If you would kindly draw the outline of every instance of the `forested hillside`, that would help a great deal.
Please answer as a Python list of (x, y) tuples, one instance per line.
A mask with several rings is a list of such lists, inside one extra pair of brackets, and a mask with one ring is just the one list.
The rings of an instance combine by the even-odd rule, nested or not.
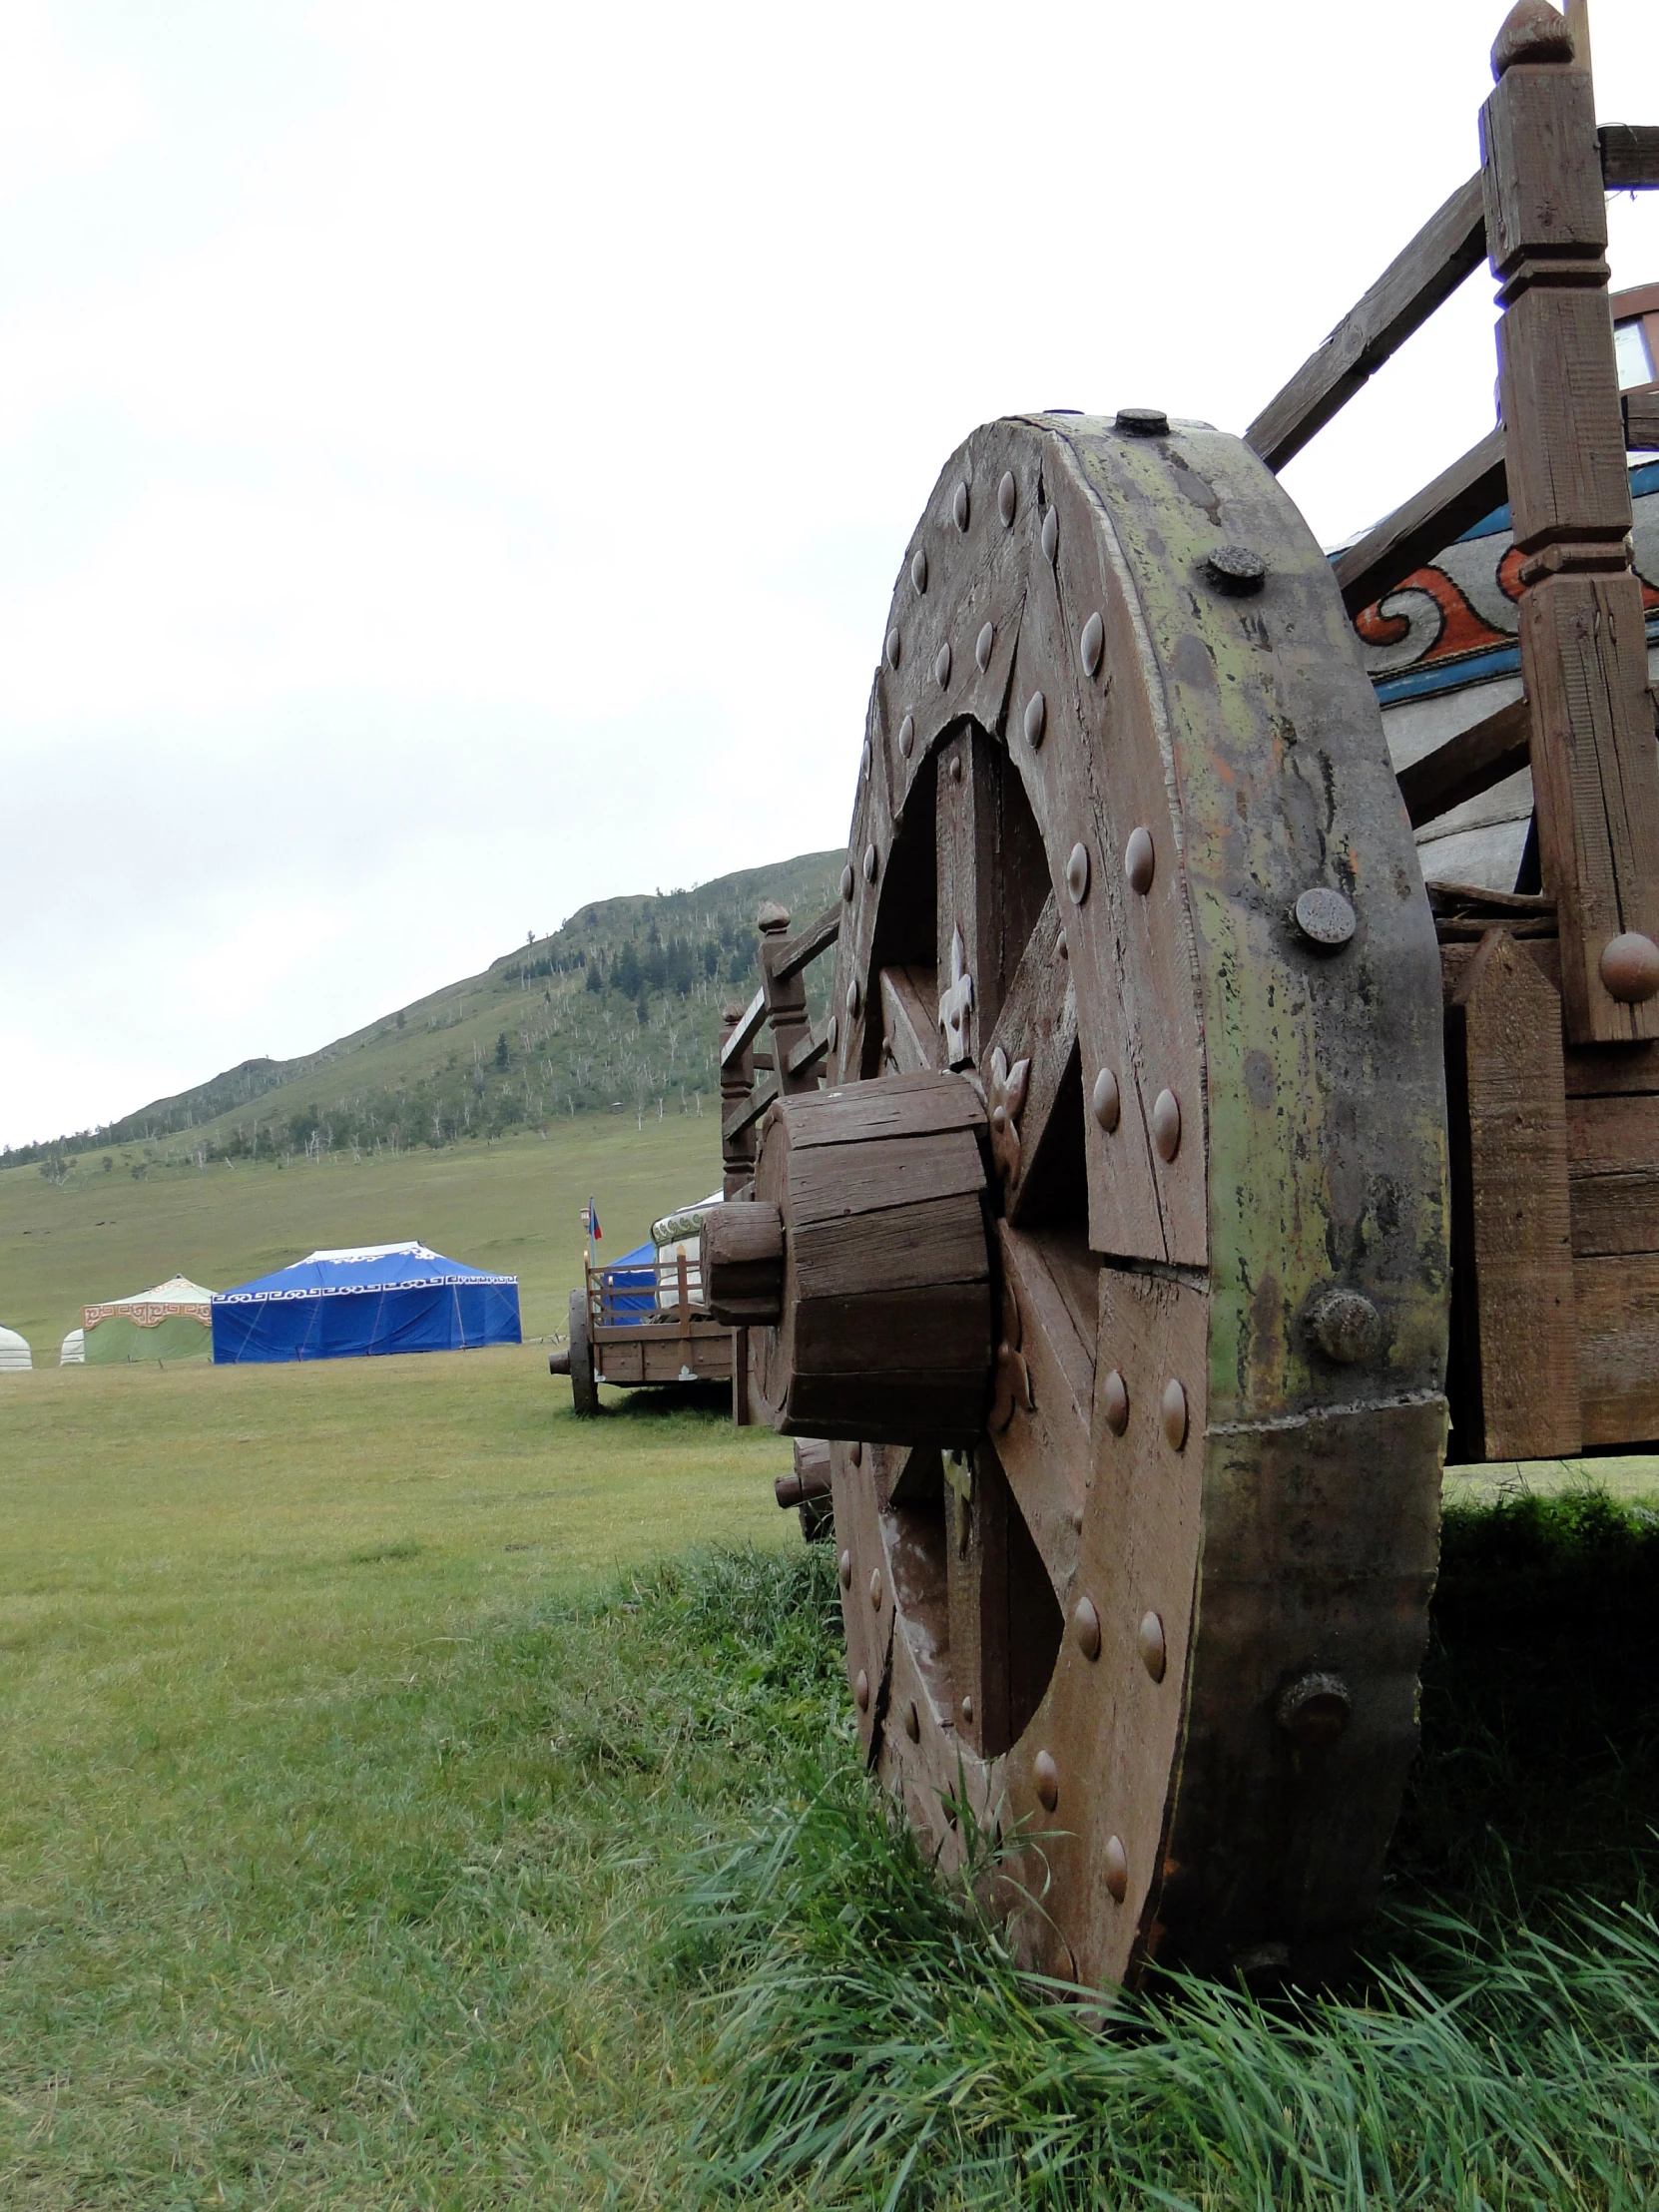
[[(253, 1060), (103, 1128), (0, 1154), (0, 1166), (37, 1161), (49, 1178), (246, 1158), (276, 1159), (343, 1149), (395, 1152), (495, 1136), (593, 1112), (647, 1116), (718, 1111), (716, 1052), (722, 1004), (751, 996), (758, 983), (757, 908), (775, 898), (804, 924), (832, 899), (843, 854), (834, 850), (733, 874), (689, 890), (612, 899), (585, 906), (555, 931), (497, 959), (485, 972), (450, 985), (310, 1054), (289, 1061)], [(829, 980), (827, 959), (807, 976), (812, 1011), (822, 1013)]]

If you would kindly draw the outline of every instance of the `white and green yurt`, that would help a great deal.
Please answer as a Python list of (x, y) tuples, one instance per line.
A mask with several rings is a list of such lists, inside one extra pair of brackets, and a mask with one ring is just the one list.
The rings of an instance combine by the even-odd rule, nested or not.
[(152, 1289), (120, 1300), (86, 1306), (83, 1312), (83, 1358), (86, 1365), (152, 1361), (175, 1362), (212, 1355), (212, 1291), (177, 1275)]
[(0, 1371), (32, 1371), (32, 1355), (30, 1345), (19, 1333), (0, 1326)]

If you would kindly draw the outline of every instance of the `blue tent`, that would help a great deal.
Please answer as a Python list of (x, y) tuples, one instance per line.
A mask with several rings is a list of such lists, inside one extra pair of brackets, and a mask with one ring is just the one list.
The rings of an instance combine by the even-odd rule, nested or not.
[(295, 1265), (214, 1297), (212, 1308), (213, 1357), (217, 1364), (267, 1363), (466, 1349), (484, 1345), (521, 1342), (517, 1277), (485, 1273), (438, 1255), (417, 1242), (316, 1252)]
[(641, 1325), (658, 1311), (656, 1253), (655, 1245), (649, 1241), (598, 1270), (602, 1279), (605, 1319), (618, 1326)]

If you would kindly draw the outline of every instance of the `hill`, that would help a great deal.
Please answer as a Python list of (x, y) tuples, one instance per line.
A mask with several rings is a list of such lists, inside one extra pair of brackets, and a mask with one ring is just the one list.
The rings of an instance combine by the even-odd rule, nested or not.
[[(719, 1096), (715, 1068), (721, 1006), (752, 994), (758, 980), (757, 907), (772, 897), (805, 922), (830, 902), (843, 856), (837, 849), (732, 874), (691, 889), (611, 899), (586, 905), (551, 934), (502, 955), (482, 973), (454, 982), (309, 1054), (285, 1061), (255, 1059), (103, 1127), (0, 1153), (0, 1169), (37, 1164), (49, 1181), (123, 1169), (141, 1178), (163, 1167), (347, 1154), (378, 1157), (551, 1126), (590, 1113), (629, 1115), (640, 1128), (648, 1116), (701, 1112)], [(815, 1019), (828, 989), (827, 962), (807, 978)]]

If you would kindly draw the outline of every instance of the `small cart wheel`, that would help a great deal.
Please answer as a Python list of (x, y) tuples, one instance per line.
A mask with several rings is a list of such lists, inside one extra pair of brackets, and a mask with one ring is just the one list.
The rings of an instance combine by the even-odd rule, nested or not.
[(598, 1415), (600, 1404), (594, 1369), (588, 1297), (585, 1289), (571, 1291), (569, 1302), (569, 1369), (572, 1384), (574, 1412), (581, 1417)]

